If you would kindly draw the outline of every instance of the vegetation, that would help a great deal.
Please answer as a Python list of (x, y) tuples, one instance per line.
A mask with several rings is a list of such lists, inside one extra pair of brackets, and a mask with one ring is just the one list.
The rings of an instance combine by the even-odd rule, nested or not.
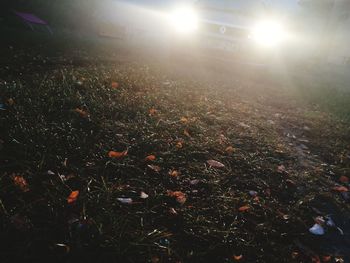
[[(63, 47), (48, 45), (29, 48), (6, 45), (0, 73), (1, 122), (0, 141), (0, 222), (1, 262), (31, 262), (36, 261), (73, 262), (313, 262), (332, 262), (349, 259), (349, 209), (348, 180), (350, 165), (349, 124), (335, 117), (317, 103), (312, 104), (292, 95), (284, 84), (256, 71), (236, 68), (229, 74), (211, 63), (212, 68), (201, 63), (169, 58), (165, 60), (149, 59), (150, 54), (134, 54), (132, 50), (114, 49), (102, 46), (97, 50), (82, 43), (70, 43), (69, 53)], [(325, 235), (314, 235), (308, 231), (315, 224), (324, 227)], [(326, 225), (329, 217), (334, 221), (334, 226)]]

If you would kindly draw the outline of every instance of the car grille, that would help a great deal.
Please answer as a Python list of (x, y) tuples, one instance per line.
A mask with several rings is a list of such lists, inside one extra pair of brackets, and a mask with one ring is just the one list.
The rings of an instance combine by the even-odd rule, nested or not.
[(214, 34), (224, 37), (241, 38), (246, 38), (248, 37), (248, 33), (246, 29), (237, 28), (233, 27), (229, 27), (227, 26), (210, 23), (203, 23), (201, 26), (201, 31), (205, 33)]

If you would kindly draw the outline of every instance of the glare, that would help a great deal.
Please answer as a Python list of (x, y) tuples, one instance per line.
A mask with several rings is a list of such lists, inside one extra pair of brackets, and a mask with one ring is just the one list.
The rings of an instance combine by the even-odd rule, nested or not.
[(178, 32), (185, 33), (190, 33), (194, 31), (198, 28), (198, 18), (196, 13), (192, 8), (188, 7), (182, 7), (174, 10), (170, 15), (170, 20), (172, 24)]
[(269, 47), (278, 45), (284, 40), (285, 36), (285, 32), (282, 25), (279, 23), (275, 21), (262, 21), (258, 23), (257, 23), (253, 29), (251, 36), (255, 41), (264, 46), (269, 46)]

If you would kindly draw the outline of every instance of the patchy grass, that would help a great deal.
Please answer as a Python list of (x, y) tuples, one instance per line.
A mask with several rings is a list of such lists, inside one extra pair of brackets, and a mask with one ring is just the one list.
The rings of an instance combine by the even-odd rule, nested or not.
[[(64, 262), (82, 261), (101, 262), (307, 262), (329, 254), (334, 262), (336, 256), (348, 260), (349, 202), (348, 192), (331, 191), (336, 184), (349, 187), (345, 181), (339, 181), (340, 176), (349, 176), (350, 163), (349, 126), (316, 107), (292, 100), (267, 81), (257, 81), (246, 75), (239, 80), (235, 75), (230, 81), (217, 74), (217, 79), (190, 78), (170, 62), (136, 62), (100, 57), (81, 51), (74, 55), (46, 56), (16, 49), (18, 57), (3, 69), (0, 85), (1, 95), (1, 165), (0, 194), (1, 262), (12, 262), (40, 260)], [(317, 216), (330, 215), (346, 235), (342, 237), (336, 228), (328, 226), (326, 236), (314, 236), (308, 231)], [(223, 164), (222, 168), (209, 166), (207, 160), (215, 160)], [(109, 151), (122, 152), (128, 150), (122, 154), (109, 157)]]

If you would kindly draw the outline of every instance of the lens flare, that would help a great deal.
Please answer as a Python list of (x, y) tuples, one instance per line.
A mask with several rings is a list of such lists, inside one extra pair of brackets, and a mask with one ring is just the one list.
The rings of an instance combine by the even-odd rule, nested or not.
[(178, 32), (185, 33), (190, 33), (194, 31), (198, 28), (198, 18), (196, 13), (192, 8), (188, 7), (183, 7), (175, 9), (171, 14), (170, 17), (170, 21), (174, 27)]
[(285, 32), (281, 24), (277, 22), (273, 21), (263, 21), (258, 23), (257, 23), (253, 29), (251, 36), (251, 38), (255, 40), (258, 43), (264, 46), (269, 46), (269, 47), (278, 45), (284, 40), (285, 36)]

